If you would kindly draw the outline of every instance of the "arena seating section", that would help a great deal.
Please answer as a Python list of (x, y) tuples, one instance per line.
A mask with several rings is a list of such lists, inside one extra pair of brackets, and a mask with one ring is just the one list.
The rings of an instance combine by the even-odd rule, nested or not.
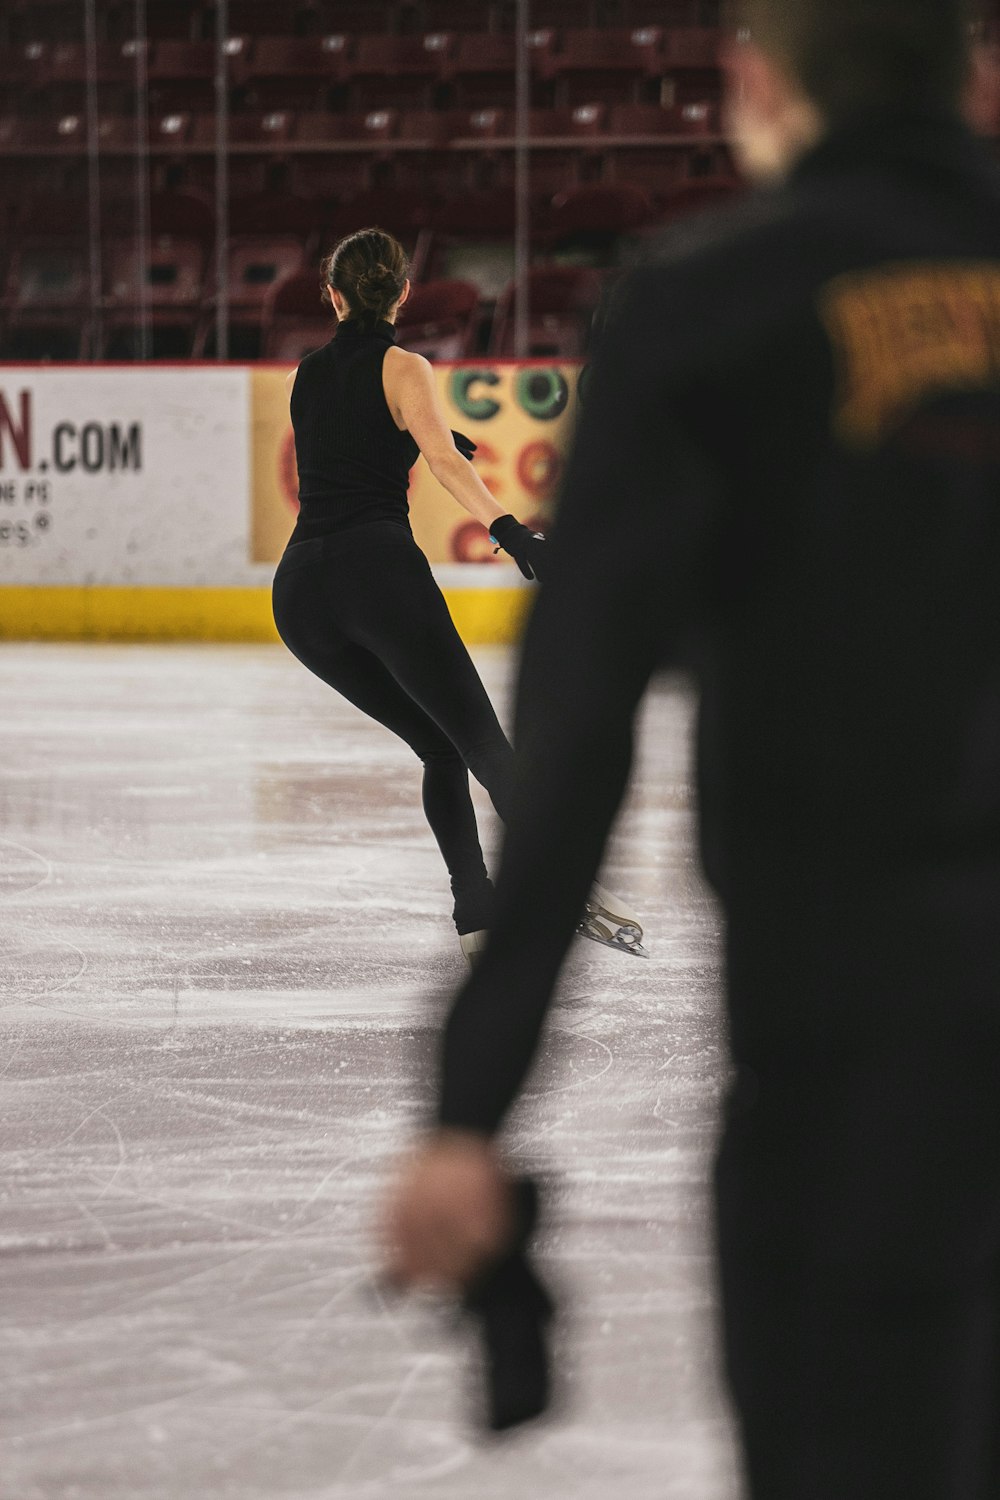
[[(401, 323), (401, 341), (439, 358), (512, 352), (514, 4), (505, 0), (232, 0), (228, 5), (229, 223), (224, 255), (229, 277), (230, 357), (294, 359), (330, 335), (316, 278), (320, 252), (336, 235), (375, 222), (398, 233), (413, 255), (415, 291)], [(132, 358), (139, 352), (137, 313), (145, 281), (149, 343), (153, 357), (214, 356), (218, 251), (215, 240), (215, 8), (195, 0), (147, 0), (148, 38), (140, 49), (131, 35), (133, 0), (98, 0), (97, 76), (101, 254), (100, 317), (94, 322), (89, 246), (86, 61), (79, 0), (7, 0), (0, 13), (0, 64), (6, 84), (0, 110), (0, 358)], [(630, 242), (738, 189), (720, 125), (717, 0), (533, 0), (531, 46), (531, 211), (530, 349), (539, 356), (583, 353), (593, 308)], [(148, 164), (148, 226), (140, 244), (136, 187)], [(137, 118), (137, 87), (145, 75), (149, 120)], [(142, 124), (148, 133), (149, 156), (138, 149)]]

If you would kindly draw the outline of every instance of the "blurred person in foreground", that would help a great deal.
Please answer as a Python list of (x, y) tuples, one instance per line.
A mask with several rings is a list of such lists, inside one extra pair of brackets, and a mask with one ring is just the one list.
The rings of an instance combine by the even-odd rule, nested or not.
[(703, 861), (726, 914), (725, 972), (734, 1068), (715, 1180), (726, 1364), (753, 1500), (986, 1500), (1000, 1489), (1000, 174), (969, 126), (976, 94), (970, 11), (961, 0), (744, 0), (726, 60), (732, 139), (761, 192), (697, 225), (628, 280), (599, 351), (564, 485), (552, 563), (525, 641), (518, 693), (519, 793), (506, 840), (492, 940), (448, 1018), (437, 1120), (406, 1165), (386, 1208), (389, 1271), (398, 1282), (464, 1286), (505, 1249), (513, 1223), (511, 1181), (495, 1137), (528, 1072), (572, 931), (629, 776), (634, 712), (657, 668), (693, 664), (700, 690), (699, 785)]

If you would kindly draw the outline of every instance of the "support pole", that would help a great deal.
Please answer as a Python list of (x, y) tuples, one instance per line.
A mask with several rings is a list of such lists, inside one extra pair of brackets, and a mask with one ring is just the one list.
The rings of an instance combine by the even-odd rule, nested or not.
[(139, 360), (146, 361), (152, 357), (152, 336), (150, 312), (149, 257), (151, 227), (150, 218), (150, 155), (149, 151), (147, 45), (148, 32), (146, 0), (134, 0), (136, 142), (135, 190), (136, 208), (135, 216), (137, 305), (136, 310), (137, 352)]
[(216, 118), (215, 163), (216, 172), (215, 185), (216, 226), (215, 253), (216, 349), (216, 359), (227, 360), (229, 351), (229, 293), (227, 269), (227, 253), (229, 210), (228, 110), (228, 69), (226, 47), (228, 32), (228, 0), (216, 0), (216, 38), (215, 96)]
[(86, 55), (86, 123), (88, 178), (88, 267), (90, 320), (89, 354), (92, 359), (100, 355), (103, 342), (102, 312), (103, 290), (99, 129), (97, 79), (97, 29), (96, 0), (84, 0), (85, 51)]
[(516, 359), (527, 358), (529, 343), (529, 319), (528, 290), (530, 259), (530, 132), (531, 62), (528, 41), (530, 26), (530, 0), (517, 0), (515, 99), (515, 143), (514, 352)]

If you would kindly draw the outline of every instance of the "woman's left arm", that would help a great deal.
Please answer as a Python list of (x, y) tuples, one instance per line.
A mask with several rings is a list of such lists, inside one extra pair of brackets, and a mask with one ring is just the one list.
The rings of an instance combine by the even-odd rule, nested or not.
[(458, 450), (439, 397), (432, 367), (422, 356), (393, 348), (387, 351), (384, 375), (384, 387), (390, 409), (414, 439), (434, 475), (460, 505), (488, 528), (505, 513), (468, 460)]

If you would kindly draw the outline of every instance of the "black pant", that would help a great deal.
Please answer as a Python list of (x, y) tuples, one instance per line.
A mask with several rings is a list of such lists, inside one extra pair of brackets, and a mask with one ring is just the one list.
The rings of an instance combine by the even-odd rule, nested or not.
[(736, 923), (729, 944), (729, 1002), (737, 1072), (717, 1169), (717, 1202), (728, 1374), (741, 1421), (752, 1500), (996, 1500), (1000, 1490), (1000, 875), (940, 869), (889, 879), (882, 890), (820, 902), (811, 911), (787, 893), (772, 893), (771, 909)]
[(488, 792), (501, 819), (508, 815), (513, 773), (513, 753), (424, 556), (405, 527), (391, 522), (373, 522), (337, 534), (290, 544), (278, 566), (273, 587), (274, 619), (283, 642), (305, 666), (364, 712), (402, 738), (423, 762), (423, 808), (449, 870), (455, 902), (454, 916), (459, 933), (486, 927), (491, 921), (492, 888), (487, 876), (467, 779), (470, 771)]

